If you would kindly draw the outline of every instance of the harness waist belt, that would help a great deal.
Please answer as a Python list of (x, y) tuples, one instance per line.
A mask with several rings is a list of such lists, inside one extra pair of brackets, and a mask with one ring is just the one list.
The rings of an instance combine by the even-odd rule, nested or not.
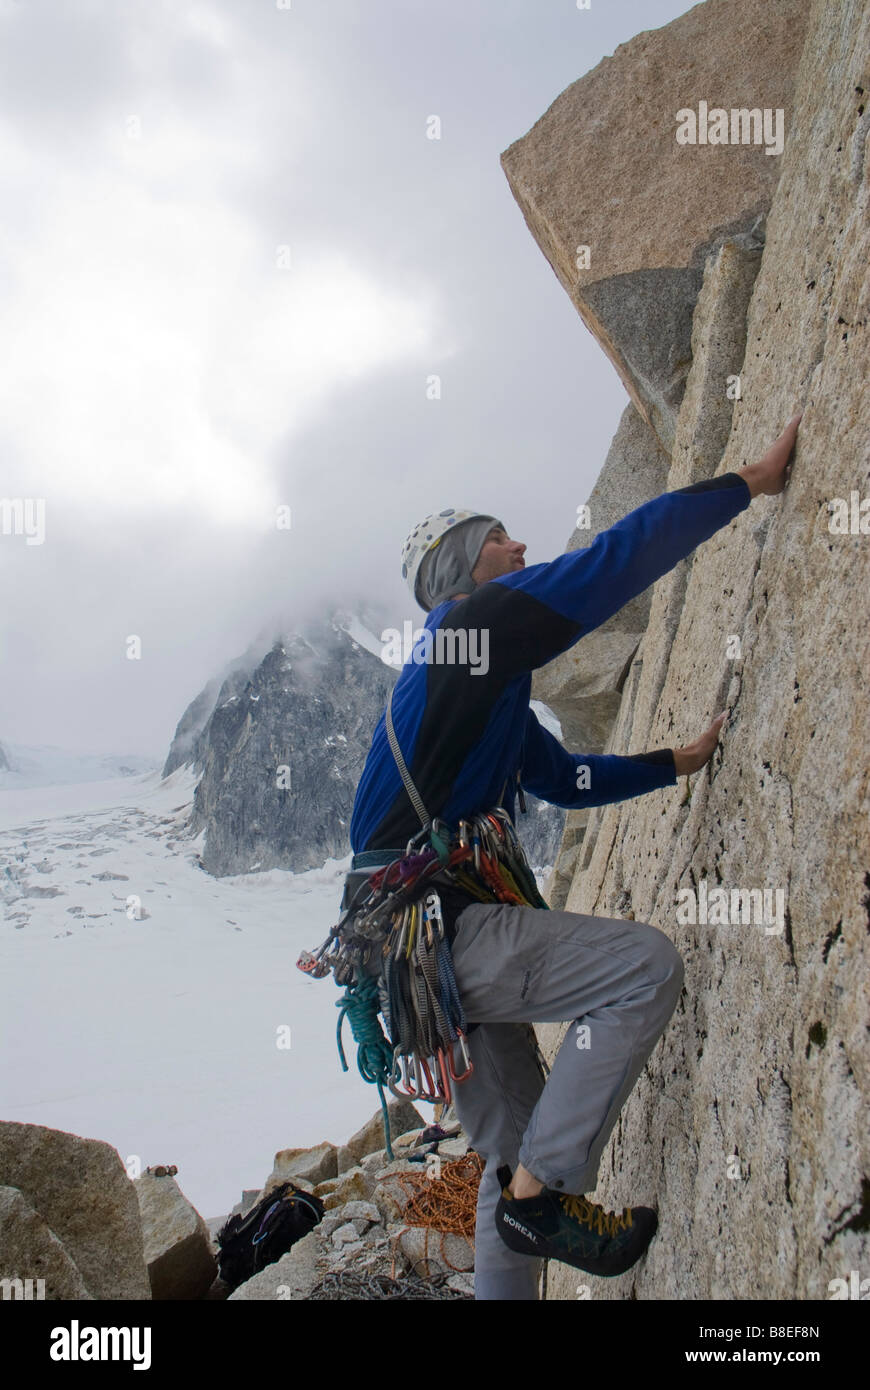
[(404, 856), (406, 850), (400, 849), (381, 849), (362, 852), (352, 856), (351, 871), (367, 868), (374, 869), (383, 867)]
[(362, 852), (353, 856), (350, 869), (345, 877), (340, 909), (345, 912), (357, 891), (373, 872), (390, 864), (404, 856), (405, 851), (399, 850), (382, 849)]

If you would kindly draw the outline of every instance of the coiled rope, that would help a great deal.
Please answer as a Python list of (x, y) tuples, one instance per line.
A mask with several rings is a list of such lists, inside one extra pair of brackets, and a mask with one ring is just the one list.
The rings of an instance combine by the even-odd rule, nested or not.
[(389, 1176), (398, 1182), (410, 1198), (403, 1210), (404, 1227), (393, 1239), (394, 1268), (398, 1241), (409, 1226), (426, 1228), (423, 1259), (428, 1260), (428, 1231), (440, 1234), (440, 1258), (448, 1268), (460, 1272), (444, 1252), (444, 1235), (451, 1233), (462, 1236), (474, 1247), (478, 1192), (485, 1162), (476, 1151), (470, 1150), (462, 1158), (441, 1163), (439, 1177), (432, 1177), (430, 1172), (418, 1174), (395, 1173)]
[(342, 1044), (342, 1025), (346, 1015), (349, 1020), (354, 1041), (358, 1044), (357, 1061), (359, 1070), (364, 1080), (377, 1086), (383, 1119), (386, 1152), (391, 1161), (395, 1158), (391, 1146), (389, 1117), (383, 1086), (389, 1081), (393, 1063), (393, 1050), (384, 1034), (378, 1015), (380, 1004), (377, 980), (368, 975), (359, 982), (346, 988), (343, 996), (334, 1002), (340, 1010), (337, 1026), (337, 1043), (343, 1071), (349, 1071)]
[(447, 1275), (438, 1275), (426, 1280), (414, 1277), (395, 1279), (385, 1275), (367, 1274), (354, 1271), (345, 1271), (327, 1274), (307, 1297), (312, 1301), (375, 1301), (379, 1300), (424, 1301), (455, 1300), (470, 1301), (471, 1295), (455, 1292), (447, 1286)]

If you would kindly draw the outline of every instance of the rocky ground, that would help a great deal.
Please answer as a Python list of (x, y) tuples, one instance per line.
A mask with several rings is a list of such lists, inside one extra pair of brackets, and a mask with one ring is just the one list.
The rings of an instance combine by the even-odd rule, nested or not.
[[(402, 1102), (390, 1105), (392, 1161), (385, 1148), (381, 1109), (343, 1146), (326, 1142), (312, 1148), (280, 1150), (262, 1189), (246, 1191), (231, 1214), (245, 1214), (286, 1181), (322, 1200), (325, 1214), (316, 1226), (278, 1259), (233, 1289), (219, 1277), (219, 1233), (229, 1216), (205, 1220), (185, 1197), (172, 1165), (150, 1168), (131, 1181), (116, 1151), (107, 1144), (39, 1126), (0, 1123), (0, 1280), (3, 1298), (206, 1300), (296, 1300), (385, 1296), (377, 1279), (408, 1281), (396, 1293), (417, 1298), (473, 1297), (474, 1242), (463, 1235), (417, 1224), (407, 1205), (419, 1188), (436, 1207), (450, 1167), (468, 1154), (468, 1142), (450, 1110), (437, 1127), (427, 1126), (412, 1105)], [(475, 1160), (472, 1155), (466, 1205), (473, 1226)]]
[[(427, 1143), (428, 1130), (409, 1105), (394, 1107), (399, 1126), (414, 1118), (414, 1127), (391, 1138), (395, 1161), (387, 1156), (380, 1110), (345, 1146), (322, 1145), (315, 1149), (280, 1153), (262, 1193), (245, 1193), (237, 1210), (248, 1211), (264, 1195), (288, 1179), (324, 1200), (325, 1211), (322, 1221), (284, 1256), (229, 1294), (229, 1299), (307, 1299), (329, 1274), (352, 1274), (399, 1279), (409, 1277), (432, 1283), (433, 1292), (448, 1289), (458, 1296), (473, 1296), (474, 1244), (461, 1235), (419, 1227), (404, 1213), (416, 1181), (437, 1181), (439, 1166), (464, 1157), (469, 1144), (451, 1114), (442, 1125), (449, 1138)], [(222, 1222), (208, 1222), (213, 1240)], [(334, 1166), (342, 1168), (332, 1176), (321, 1176)], [(220, 1280), (209, 1295), (221, 1296)]]

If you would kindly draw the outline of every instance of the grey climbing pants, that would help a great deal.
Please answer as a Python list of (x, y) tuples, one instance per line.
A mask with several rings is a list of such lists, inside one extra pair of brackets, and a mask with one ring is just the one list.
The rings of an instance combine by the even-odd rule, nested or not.
[[(495, 1228), (495, 1212), (500, 1192), (496, 1169), (521, 1163), (540, 1183), (570, 1193), (591, 1193), (595, 1187), (600, 1157), (621, 1109), (676, 1006), (683, 980), (682, 958), (665, 934), (649, 924), (517, 906), (474, 904), (457, 917), (453, 956), (458, 988), (468, 1022), (478, 1024), (467, 1040), (473, 1066), (472, 1076), (454, 1086), (454, 1108), (472, 1146), (486, 1160), (477, 1205), (475, 1244), (475, 1297), (480, 1300), (537, 1300), (541, 1261), (509, 1250)], [(528, 1024), (571, 1021), (546, 1083), (538, 1063)], [(623, 1205), (637, 1204), (642, 1198), (626, 1193)], [(459, 1048), (454, 1049), (455, 1069), (462, 1070)]]

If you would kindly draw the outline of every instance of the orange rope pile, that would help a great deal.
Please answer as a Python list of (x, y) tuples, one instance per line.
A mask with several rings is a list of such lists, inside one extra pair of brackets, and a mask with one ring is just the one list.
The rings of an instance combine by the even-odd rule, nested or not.
[(444, 1252), (444, 1234), (452, 1233), (465, 1237), (473, 1247), (478, 1193), (485, 1162), (478, 1153), (472, 1151), (458, 1159), (442, 1163), (439, 1178), (430, 1177), (427, 1172), (416, 1174), (392, 1174), (410, 1196), (404, 1210), (406, 1225), (395, 1238), (396, 1244), (405, 1231), (413, 1226), (427, 1229), (423, 1256), (428, 1257), (428, 1230), (440, 1232), (440, 1258), (449, 1268), (457, 1270)]

